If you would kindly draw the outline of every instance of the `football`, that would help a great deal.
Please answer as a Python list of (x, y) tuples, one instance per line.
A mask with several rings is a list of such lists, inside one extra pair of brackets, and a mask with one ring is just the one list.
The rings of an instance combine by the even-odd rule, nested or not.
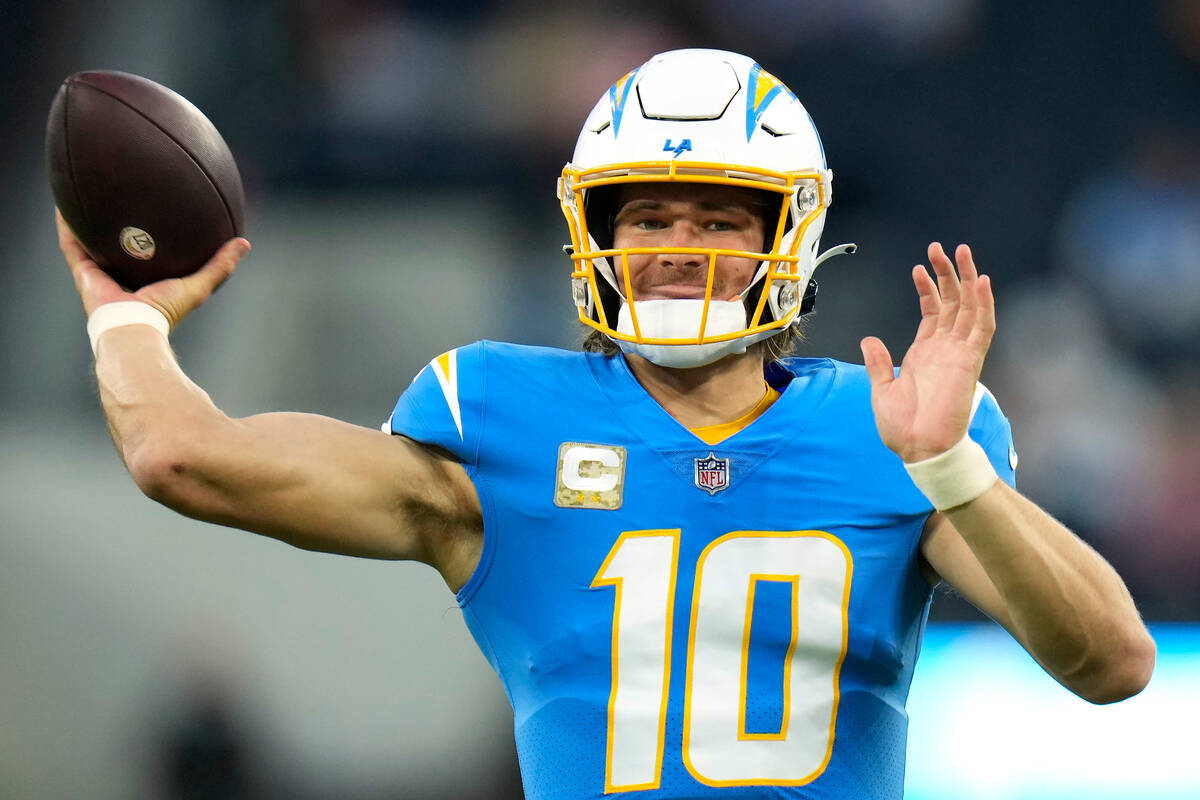
[(48, 175), (55, 201), (69, 227), (95, 262), (125, 288), (133, 290), (158, 280), (186, 276), (201, 267), (224, 242), (243, 233), (244, 193), (236, 162), (219, 132), (197, 107), (179, 94), (144, 77), (115, 71), (87, 71), (71, 75), (61, 84), (50, 109), (45, 140)]

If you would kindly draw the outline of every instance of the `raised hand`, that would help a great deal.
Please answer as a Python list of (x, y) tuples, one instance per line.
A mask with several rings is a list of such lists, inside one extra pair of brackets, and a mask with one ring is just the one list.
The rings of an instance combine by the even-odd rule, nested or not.
[(901, 364), (899, 374), (894, 373), (892, 359), (884, 343), (876, 337), (866, 337), (860, 344), (871, 385), (871, 400), (882, 442), (909, 464), (942, 453), (963, 438), (968, 428), (974, 391), (995, 329), (994, 299), (989, 278), (978, 274), (969, 246), (960, 243), (955, 252), (958, 272), (939, 242), (929, 244), (928, 255), (937, 279), (936, 284), (923, 265), (914, 266), (912, 276), (919, 298), (922, 318), (915, 338)]
[(56, 218), (60, 247), (71, 271), (86, 314), (90, 315), (98, 306), (115, 301), (140, 301), (150, 304), (164, 314), (173, 328), (189, 313), (204, 302), (233, 272), (238, 262), (250, 248), (250, 243), (242, 237), (235, 238), (224, 244), (205, 265), (196, 272), (182, 278), (169, 279), (150, 284), (132, 293), (125, 290), (95, 264), (70, 230), (57, 209)]

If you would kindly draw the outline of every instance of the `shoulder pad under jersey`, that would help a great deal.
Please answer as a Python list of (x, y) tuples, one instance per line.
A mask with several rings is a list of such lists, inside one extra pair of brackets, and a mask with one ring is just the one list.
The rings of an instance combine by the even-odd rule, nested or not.
[(1015, 487), (1015, 475), (1018, 459), (1013, 443), (1010, 423), (1003, 413), (993, 394), (981, 383), (977, 383), (973, 400), (972, 413), (969, 431), (970, 436), (984, 448), (993, 466), (1001, 478), (1011, 486)]
[(476, 460), (484, 391), (483, 347), (481, 341), (443, 353), (431, 360), (417, 375), (398, 400), (390, 416), (383, 426), (385, 432), (402, 435), (422, 443), (436, 446), (451, 453), (465, 463), (474, 464)]

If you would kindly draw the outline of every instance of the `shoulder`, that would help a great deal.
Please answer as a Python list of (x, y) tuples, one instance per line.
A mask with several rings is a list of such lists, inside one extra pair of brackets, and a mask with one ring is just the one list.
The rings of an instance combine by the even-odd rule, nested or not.
[(584, 368), (590, 354), (549, 347), (516, 344), (486, 340), (479, 341), (450, 350), (433, 357), (414, 379), (414, 385), (433, 379), (441, 386), (453, 385), (460, 396), (484, 394), (488, 383), (516, 375), (524, 377), (538, 373), (560, 374), (560, 371)]
[(789, 357), (772, 362), (767, 365), (767, 377), (769, 381), (781, 379), (785, 382), (798, 377), (824, 376), (846, 384), (860, 383), (867, 380), (865, 366), (840, 361), (832, 358)]
[(1011, 426), (994, 395), (984, 384), (978, 383), (974, 394), (969, 431), (970, 436), (982, 446), (1000, 477), (1011, 486), (1016, 487), (1015, 475), (1018, 459), (1012, 436)]
[(474, 462), (485, 417), (494, 418), (497, 410), (526, 408), (534, 397), (554, 400), (556, 388), (575, 386), (590, 372), (589, 359), (602, 356), (545, 347), (482, 340), (438, 354), (419, 372), (397, 402), (384, 429), (447, 450), (463, 461)]
[(865, 367), (829, 358), (788, 358), (768, 364), (766, 374), (767, 380), (774, 387), (781, 390), (787, 386), (791, 392), (820, 393), (829, 401), (837, 403), (856, 403), (869, 402), (870, 384)]
[(514, 394), (525, 398), (542, 397), (551, 402), (560, 394), (571, 392), (591, 381), (609, 358), (600, 354), (572, 351), (551, 347), (516, 344), (483, 340), (470, 346), (470, 355), (460, 360), (460, 370), (472, 370), (473, 374), (463, 380), (463, 388), (471, 388), (490, 403), (509, 402)]
[(982, 382), (978, 382), (973, 396), (971, 416), (973, 426), (978, 421), (985, 424), (989, 424), (999, 420), (1007, 420), (994, 394)]
[(490, 368), (494, 366), (524, 371), (548, 368), (576, 368), (583, 367), (591, 360), (608, 358), (600, 354), (569, 350), (553, 347), (480, 340), (469, 347), (477, 349)]

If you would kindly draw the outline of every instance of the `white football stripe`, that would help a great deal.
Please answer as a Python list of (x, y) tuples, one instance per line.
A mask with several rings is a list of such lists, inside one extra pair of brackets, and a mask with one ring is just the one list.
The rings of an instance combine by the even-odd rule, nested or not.
[(973, 421), (975, 414), (982, 399), (985, 394), (993, 399), (993, 402), (996, 402), (994, 397), (988, 388), (981, 383), (977, 382), (972, 402), (972, 406), (970, 416), (970, 421)]
[(461, 441), (463, 437), (463, 431), (458, 393), (456, 349), (441, 355), (432, 360), (429, 364), (437, 379), (457, 428)]

